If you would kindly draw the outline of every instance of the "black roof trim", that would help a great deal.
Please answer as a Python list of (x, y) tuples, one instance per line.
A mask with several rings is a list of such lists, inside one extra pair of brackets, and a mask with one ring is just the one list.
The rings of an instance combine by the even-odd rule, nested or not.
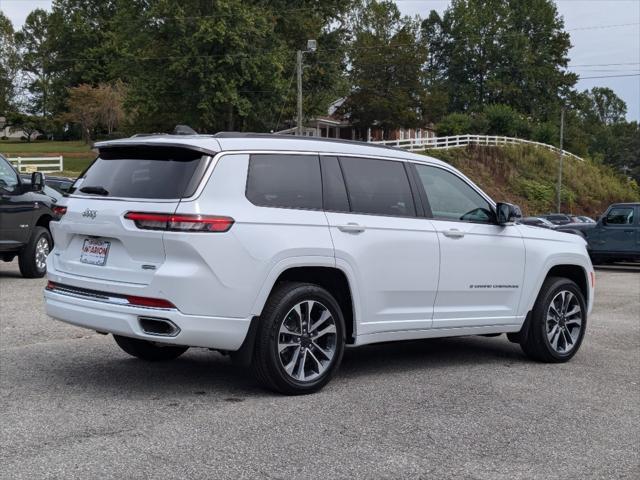
[(407, 151), (392, 146), (375, 144), (367, 142), (332, 138), (308, 136), (283, 135), (268, 133), (240, 132), (225, 131), (223, 132), (219, 132), (213, 135), (208, 135), (214, 138), (229, 139), (254, 138), (263, 139), (276, 138), (280, 140), (314, 141), (318, 141), (330, 143), (360, 145), (364, 146), (396, 150)]

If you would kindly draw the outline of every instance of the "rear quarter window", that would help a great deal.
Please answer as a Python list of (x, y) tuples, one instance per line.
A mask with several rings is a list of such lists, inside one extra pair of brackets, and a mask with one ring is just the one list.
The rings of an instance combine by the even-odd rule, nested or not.
[(83, 192), (82, 189), (88, 187), (101, 187), (108, 193), (104, 197), (140, 198), (153, 199), (179, 199), (193, 195), (211, 158), (199, 152), (182, 148), (162, 147), (114, 147), (101, 150), (99, 156), (74, 185), (72, 193), (78, 195), (93, 196), (93, 194)]

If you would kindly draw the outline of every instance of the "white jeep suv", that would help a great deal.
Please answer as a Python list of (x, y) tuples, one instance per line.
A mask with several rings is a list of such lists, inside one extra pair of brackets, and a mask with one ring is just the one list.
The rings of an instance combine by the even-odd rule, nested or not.
[(391, 148), (353, 142), (267, 135), (226, 133), (214, 135), (148, 136), (98, 143), (99, 156), (79, 178), (65, 202), (67, 210), (60, 221), (51, 223), (55, 246), (47, 262), (46, 311), (53, 318), (112, 335), (124, 351), (143, 360), (171, 360), (193, 347), (204, 347), (230, 353), (239, 362), (251, 365), (262, 385), (289, 394), (312, 392), (326, 384), (337, 370), (345, 347), (381, 342), (451, 336), (508, 334), (532, 359), (548, 362), (565, 362), (577, 352), (583, 338), (594, 295), (594, 275), (584, 241), (580, 236), (516, 224), (520, 209), (508, 204), (496, 204), (459, 171), (436, 159)]

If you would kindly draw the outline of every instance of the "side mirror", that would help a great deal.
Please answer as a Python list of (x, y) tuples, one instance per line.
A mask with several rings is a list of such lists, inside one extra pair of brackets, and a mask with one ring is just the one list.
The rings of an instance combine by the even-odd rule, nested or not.
[(598, 221), (603, 225), (606, 225), (607, 223), (607, 219), (606, 215), (604, 215), (600, 217)]
[(516, 205), (511, 204), (507, 203), (497, 203), (496, 207), (496, 211), (497, 223), (501, 225), (513, 224), (514, 223), (522, 218), (522, 214), (520, 208)]
[(42, 191), (44, 187), (45, 183), (45, 178), (43, 173), (39, 172), (33, 172), (31, 176), (31, 189), (34, 191)]

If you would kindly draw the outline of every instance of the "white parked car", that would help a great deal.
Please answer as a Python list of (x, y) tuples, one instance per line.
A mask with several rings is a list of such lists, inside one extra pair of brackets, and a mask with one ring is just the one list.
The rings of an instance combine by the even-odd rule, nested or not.
[(123, 351), (145, 360), (172, 360), (194, 346), (229, 352), (238, 362), (251, 364), (261, 384), (287, 394), (312, 392), (324, 386), (338, 369), (345, 347), (381, 342), (451, 336), (506, 334), (532, 358), (546, 362), (565, 362), (575, 354), (582, 341), (594, 295), (594, 273), (582, 237), (516, 224), (520, 210), (509, 204), (496, 204), (457, 169), (430, 157), (363, 143), (255, 134), (220, 134), (216, 135), (150, 136), (98, 143), (99, 157), (75, 184), (66, 200), (66, 215), (51, 224), (55, 245), (47, 263), (46, 311), (53, 318), (112, 335)]

